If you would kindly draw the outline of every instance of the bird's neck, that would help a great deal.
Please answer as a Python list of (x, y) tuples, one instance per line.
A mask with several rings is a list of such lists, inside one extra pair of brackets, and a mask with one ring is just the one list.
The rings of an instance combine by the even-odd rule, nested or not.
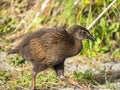
[(71, 49), (70, 52), (70, 57), (73, 56), (77, 55), (82, 49), (82, 41), (80, 41), (76, 39), (74, 39), (74, 44)]

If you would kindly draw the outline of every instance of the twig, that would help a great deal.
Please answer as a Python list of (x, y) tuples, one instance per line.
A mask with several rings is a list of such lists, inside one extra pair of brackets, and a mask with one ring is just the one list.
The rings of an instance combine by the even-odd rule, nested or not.
[(24, 22), (25, 24), (25, 19), (26, 18), (22, 19), (20, 23), (19, 23), (14, 31), (15, 32), (21, 27)]
[(87, 28), (88, 30), (100, 19), (106, 12), (107, 11), (111, 8), (110, 7), (118, 0), (114, 0), (102, 13), (91, 23), (93, 24), (90, 24)]

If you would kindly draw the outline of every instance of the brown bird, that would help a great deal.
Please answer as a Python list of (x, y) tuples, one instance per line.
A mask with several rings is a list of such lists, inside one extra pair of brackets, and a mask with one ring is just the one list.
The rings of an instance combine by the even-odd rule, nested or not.
[(27, 36), (25, 38), (18, 46), (8, 52), (8, 54), (18, 53), (20, 55), (26, 60), (32, 63), (33, 67), (32, 72), (32, 81), (31, 90), (35, 90), (35, 86), (36, 78), (37, 73), (38, 73), (48, 68), (53, 67), (57, 75), (60, 79), (68, 82), (75, 86), (82, 88), (81, 87), (77, 82), (76, 82), (64, 76), (64, 62), (66, 58), (74, 56), (78, 54), (82, 49), (82, 40), (87, 39), (91, 39), (89, 40), (95, 41), (95, 38), (91, 35), (87, 29), (83, 27), (78, 25), (73, 25), (68, 31), (64, 28), (63, 27), (59, 27), (47, 28), (48, 29), (43, 28), (30, 34)]

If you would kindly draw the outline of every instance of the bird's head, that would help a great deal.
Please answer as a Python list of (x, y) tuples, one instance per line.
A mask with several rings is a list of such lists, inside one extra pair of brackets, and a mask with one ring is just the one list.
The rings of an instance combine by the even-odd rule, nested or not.
[(89, 39), (93, 41), (97, 40), (90, 34), (90, 33), (87, 29), (83, 27), (78, 25), (75, 25), (71, 27), (68, 31), (75, 39), (80, 40)]

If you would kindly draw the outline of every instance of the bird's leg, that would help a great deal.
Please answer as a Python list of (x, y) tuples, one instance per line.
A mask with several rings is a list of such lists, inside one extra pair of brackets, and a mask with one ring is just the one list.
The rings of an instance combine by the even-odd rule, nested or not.
[(32, 74), (32, 81), (31, 86), (31, 90), (35, 90), (36, 77), (37, 74), (33, 69)]
[(65, 81), (75, 86), (81, 88), (85, 88), (82, 86), (77, 82), (71, 79), (64, 76), (64, 62), (61, 63), (53, 67), (58, 77), (63, 81)]

